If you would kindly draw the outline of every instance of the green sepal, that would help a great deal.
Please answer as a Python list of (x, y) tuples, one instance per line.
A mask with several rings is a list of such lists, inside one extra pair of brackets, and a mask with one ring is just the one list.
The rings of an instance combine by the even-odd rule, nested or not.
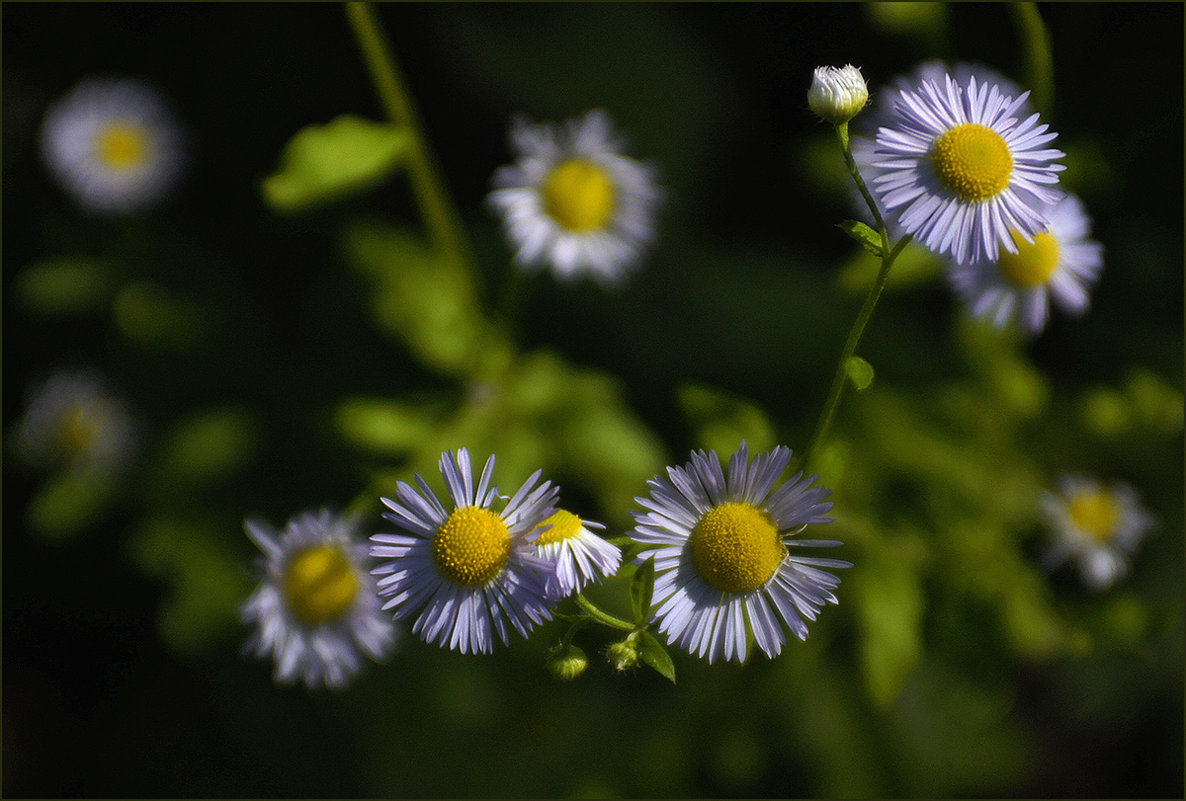
[(836, 225), (852, 239), (862, 245), (865, 250), (877, 257), (882, 257), (884, 253), (880, 235), (865, 223), (854, 220), (846, 220)]
[(637, 632), (639, 636), (638, 641), (640, 656), (645, 663), (673, 683), (676, 683), (674, 665), (666, 649), (649, 631), (642, 630)]
[(874, 371), (871, 365), (861, 357), (853, 355), (847, 361), (845, 367), (848, 376), (858, 390), (863, 390), (869, 387), (873, 381), (874, 377)]
[(638, 567), (632, 579), (630, 589), (631, 602), (634, 615), (634, 622), (639, 625), (644, 625), (651, 605), (655, 577), (654, 564), (654, 558), (650, 557)]
[(310, 125), (297, 132), (283, 149), (278, 171), (264, 179), (261, 186), (264, 199), (275, 212), (295, 213), (379, 183), (403, 164), (412, 146), (412, 132), (391, 124), (376, 122), (352, 115), (343, 115), (324, 125)]

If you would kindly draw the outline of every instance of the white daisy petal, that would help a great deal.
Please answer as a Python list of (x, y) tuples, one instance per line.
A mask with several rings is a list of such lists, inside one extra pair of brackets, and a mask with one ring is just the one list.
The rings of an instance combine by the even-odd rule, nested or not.
[(397, 640), (395, 625), (382, 613), (375, 579), (367, 572), (367, 547), (355, 538), (354, 522), (323, 509), (317, 513), (307, 512), (293, 517), (279, 535), (267, 523), (252, 519), (245, 521), (245, 530), (264, 553), (260, 566), (262, 577), (259, 585), (240, 610), (243, 621), (255, 629), (246, 646), (249, 652), (275, 661), (274, 680), (285, 684), (300, 679), (311, 689), (321, 685), (340, 690), (363, 668), (362, 653), (376, 661), (384, 661)]
[(1064, 475), (1059, 480), (1058, 494), (1044, 493), (1040, 499), (1039, 508), (1051, 530), (1052, 541), (1042, 561), (1049, 570), (1068, 560), (1076, 561), (1083, 582), (1096, 591), (1106, 589), (1128, 573), (1130, 560), (1140, 542), (1156, 524), (1156, 519), (1141, 506), (1136, 492), (1128, 485), (1117, 483), (1107, 486), (1093, 478), (1075, 475)]
[(726, 660), (745, 661), (750, 633), (761, 652), (775, 657), (785, 641), (783, 625), (803, 640), (808, 633), (801, 616), (813, 620), (825, 603), (837, 603), (833, 591), (840, 579), (818, 567), (838, 568), (851, 566), (844, 560), (792, 556), (791, 548), (839, 546), (837, 540), (794, 540), (804, 525), (830, 522), (823, 515), (832, 505), (820, 502), (830, 491), (798, 475), (776, 490), (773, 486), (791, 459), (791, 450), (781, 446), (750, 458), (744, 442), (723, 471), (716, 452), (695, 452), (685, 467), (668, 467), (666, 477), (657, 476), (649, 482), (651, 497), (635, 499), (650, 512), (637, 514), (633, 537), (645, 547), (636, 562), (654, 556), (656, 573), (653, 616), (659, 632), (671, 643), (711, 662)]
[(490, 455), (475, 485), (471, 458), (465, 447), (442, 455), (438, 465), (448, 489), (453, 508), (446, 511), (421, 475), (415, 476), (419, 494), (406, 483), (397, 484), (400, 502), (381, 499), (392, 511), (383, 517), (403, 529), (404, 534), (373, 534), (370, 554), (382, 560), (374, 572), (386, 576), (378, 582), (377, 592), (396, 619), (414, 618), (412, 631), (427, 642), (465, 653), (486, 653), (493, 650), (496, 642), (508, 643), (508, 624), (524, 636), (550, 616), (554, 600), (547, 585), (552, 578), (551, 564), (535, 555), (536, 546), (526, 539), (531, 529), (553, 512), (557, 489), (548, 482), (539, 483), (541, 471), (534, 472), (497, 513), (490, 507), (499, 496), (493, 481), (496, 458)]
[(636, 265), (654, 236), (658, 203), (662, 197), (654, 166), (622, 155), (623, 143), (615, 133), (609, 115), (597, 108), (577, 120), (569, 120), (562, 130), (549, 123), (533, 126), (520, 116), (513, 119), (509, 141), (517, 159), (516, 164), (497, 168), (492, 179), (493, 190), (487, 197), (488, 206), (502, 216), (505, 232), (516, 251), (514, 260), (524, 266), (548, 264), (558, 279), (567, 281), (586, 274), (606, 287), (615, 284)]
[[(952, 287), (974, 317), (988, 319), (999, 328), (1014, 321), (1029, 334), (1038, 334), (1045, 326), (1051, 301), (1069, 314), (1082, 314), (1088, 306), (1089, 289), (1098, 279), (1102, 267), (1103, 247), (1089, 239), (1091, 224), (1080, 200), (1073, 195), (1065, 194), (1055, 204), (1038, 204), (1038, 208), (1047, 222), (1045, 228), (1031, 238), (1018, 229), (1005, 227), (1014, 233), (996, 259), (975, 260), (967, 264), (952, 264), (948, 274)], [(1001, 214), (1009, 214), (1009, 207), (1002, 207)], [(1009, 225), (1018, 224), (1011, 218)]]

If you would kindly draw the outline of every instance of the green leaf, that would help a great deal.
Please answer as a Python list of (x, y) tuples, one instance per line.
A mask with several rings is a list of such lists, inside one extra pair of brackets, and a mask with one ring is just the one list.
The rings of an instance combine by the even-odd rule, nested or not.
[(230, 408), (205, 410), (187, 419), (174, 430), (166, 444), (158, 473), (162, 486), (175, 487), (177, 480), (187, 483), (203, 483), (220, 477), (238, 468), (247, 460), (254, 446), (255, 428), (249, 413), (245, 408)]
[(630, 594), (635, 623), (641, 625), (645, 623), (651, 604), (655, 577), (653, 556), (637, 567), (631, 582)]
[(721, 452), (733, 452), (743, 439), (747, 442), (752, 453), (765, 450), (776, 444), (773, 427), (765, 413), (756, 405), (738, 396), (702, 384), (685, 384), (678, 389), (678, 403), (695, 430), (699, 441), (704, 447)]
[(491, 352), (507, 345), (482, 314), (472, 278), (463, 266), (443, 255), (436, 253), (419, 237), (397, 228), (376, 224), (359, 224), (349, 228), (345, 235), (345, 249), (356, 270), (372, 282), (374, 313), (379, 325), (400, 337), (424, 364), (449, 375), (469, 375), (480, 365), (488, 361)]
[(639, 652), (642, 659), (645, 663), (673, 683), (676, 683), (674, 664), (664, 646), (648, 631), (643, 630), (638, 632), (639, 636)]
[(849, 358), (845, 365), (846, 373), (858, 390), (864, 390), (870, 386), (874, 378), (874, 371), (871, 365), (867, 361), (860, 357), (854, 355)]
[(294, 213), (375, 185), (394, 172), (405, 160), (412, 145), (412, 134), (398, 126), (376, 122), (352, 115), (343, 115), (326, 124), (307, 126), (294, 135), (282, 152), (279, 170), (262, 181), (263, 198), (274, 211)]
[(44, 314), (65, 315), (101, 309), (108, 303), (114, 288), (112, 264), (101, 260), (69, 257), (44, 260), (31, 265), (18, 275), (13, 289), (26, 307)]
[(439, 428), (438, 415), (427, 409), (387, 399), (359, 397), (342, 401), (335, 413), (335, 426), (346, 439), (356, 445), (374, 452), (384, 454), (401, 454), (414, 449), (434, 435)]
[(846, 220), (836, 225), (851, 238), (860, 244), (866, 251), (879, 258), (883, 255), (882, 241), (880, 235), (865, 223), (854, 220)]
[(78, 534), (89, 525), (93, 525), (106, 513), (114, 496), (114, 489), (109, 479), (102, 475), (83, 471), (69, 471), (46, 483), (30, 501), (27, 511), (28, 520), (32, 530), (49, 539), (64, 540)]

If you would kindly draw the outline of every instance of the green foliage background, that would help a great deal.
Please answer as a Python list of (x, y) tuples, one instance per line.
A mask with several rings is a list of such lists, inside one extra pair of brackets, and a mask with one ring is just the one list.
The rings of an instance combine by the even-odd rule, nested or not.
[[(377, 493), (416, 470), (430, 475), (443, 448), (497, 453), (505, 486), (544, 465), (570, 505), (621, 534), (647, 477), (698, 447), (806, 447), (845, 335), (875, 263), (833, 226), (852, 214), (840, 160), (826, 129), (805, 108), (812, 67), (856, 62), (874, 89), (929, 57), (982, 62), (1028, 85), (1029, 49), (1007, 5), (654, 4), (386, 5), (379, 8), (476, 253), (477, 275), (425, 249), (400, 163), (403, 141), (386, 126), (341, 8), (333, 5), (4, 5), (4, 432), (10, 436), (30, 387), (58, 366), (90, 365), (104, 374), (141, 421), (142, 447), (132, 474), (110, 488), (79, 487), (4, 454), (3, 791), (8, 796), (571, 796), (901, 796), (964, 795), (1179, 796), (1183, 782), (1182, 403), (1182, 6), (1174, 4), (1041, 4), (1052, 42), (1054, 90), (1042, 111), (1068, 155), (1064, 182), (1087, 203), (1107, 265), (1084, 319), (1055, 318), (1032, 343), (969, 323), (926, 253), (904, 253), (859, 352), (877, 371), (871, 388), (847, 394), (820, 466), (852, 568), (806, 643), (791, 642), (778, 659), (712, 667), (676, 652), (677, 686), (649, 671), (617, 676), (596, 655), (610, 640), (593, 631), (578, 640), (594, 658), (586, 676), (564, 685), (544, 672), (544, 653), (560, 633), (555, 624), (491, 657), (465, 657), (406, 638), (400, 651), (340, 695), (273, 686), (269, 666), (241, 658), (237, 607), (251, 590), (253, 549), (240, 528), (249, 513), (281, 524), (293, 513), (323, 504), (360, 511), (379, 529)], [(557, 119), (604, 106), (631, 137), (633, 153), (658, 163), (669, 195), (657, 250), (622, 291), (524, 279), (513, 333), (498, 324), (511, 273), (497, 221), (482, 206), (492, 169), (508, 160), (504, 132), (511, 113)], [(36, 155), (43, 110), (88, 74), (138, 75), (156, 84), (188, 127), (194, 149), (186, 183), (156, 212), (122, 221), (87, 218), (50, 181)], [(1033, 498), (1065, 471), (1130, 482), (1160, 521), (1124, 582), (1105, 594), (1086, 592), (1068, 569), (1047, 576), (1036, 564), (1044, 541)], [(361, 144), (357, 157), (323, 165), (317, 142), (337, 136)], [(625, 615), (624, 576), (592, 594)]]

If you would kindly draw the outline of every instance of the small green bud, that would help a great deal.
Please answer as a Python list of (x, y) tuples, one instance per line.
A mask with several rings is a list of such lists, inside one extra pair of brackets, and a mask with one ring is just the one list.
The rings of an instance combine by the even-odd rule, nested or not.
[(869, 96), (867, 85), (858, 68), (851, 65), (847, 65), (841, 68), (833, 67), (817, 67), (814, 71), (812, 83), (808, 93), (808, 100), (811, 110), (822, 119), (834, 125), (840, 125), (848, 122), (860, 112), (868, 102)]
[(640, 660), (640, 651), (638, 645), (638, 632), (633, 632), (623, 640), (612, 644), (607, 648), (606, 655), (609, 662), (617, 671), (622, 672), (635, 668)]
[(570, 681), (581, 675), (587, 667), (588, 660), (584, 651), (580, 648), (571, 644), (566, 646), (561, 644), (550, 649), (548, 653), (547, 666), (550, 672), (561, 680)]

